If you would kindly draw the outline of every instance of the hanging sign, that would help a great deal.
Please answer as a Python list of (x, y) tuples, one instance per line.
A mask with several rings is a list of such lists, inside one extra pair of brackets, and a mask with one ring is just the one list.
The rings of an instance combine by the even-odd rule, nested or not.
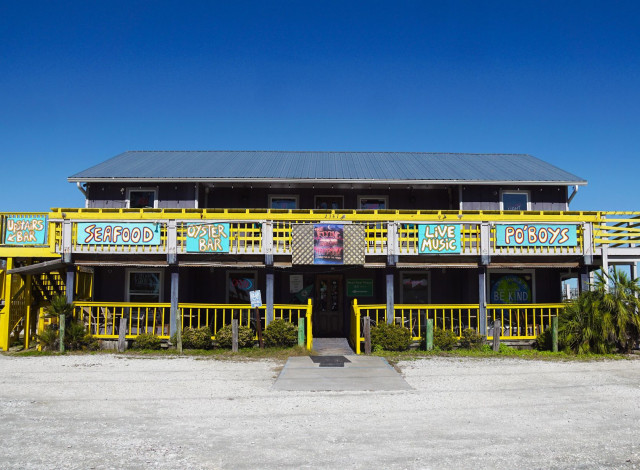
[(569, 225), (517, 224), (496, 224), (496, 246), (511, 247), (509, 246), (520, 247), (540, 246), (551, 247), (578, 246), (577, 225)]
[(490, 303), (495, 304), (523, 304), (532, 302), (532, 280), (531, 275), (518, 275), (514, 274), (496, 275), (491, 274)]
[(161, 245), (161, 240), (160, 234), (161, 228), (160, 224), (154, 223), (119, 223), (111, 222), (109, 223), (77, 223), (77, 244), (84, 245)]
[(344, 244), (343, 230), (344, 226), (341, 224), (314, 224), (314, 264), (343, 264), (343, 252)]
[(303, 275), (301, 274), (293, 274), (289, 276), (289, 292), (293, 294), (300, 292), (304, 287), (303, 282)]
[(460, 224), (418, 224), (419, 240), (419, 253), (430, 254), (436, 254), (461, 253), (461, 228)]
[(5, 218), (4, 245), (42, 245), (46, 244), (47, 236), (47, 215), (29, 215), (27, 216), (8, 216)]
[(186, 249), (187, 253), (210, 253), (217, 252), (228, 253), (230, 245), (229, 234), (229, 223), (189, 223), (187, 226)]

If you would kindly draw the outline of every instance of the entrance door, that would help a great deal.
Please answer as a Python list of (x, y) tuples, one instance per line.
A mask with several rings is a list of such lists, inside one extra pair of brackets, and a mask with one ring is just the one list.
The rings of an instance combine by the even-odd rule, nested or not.
[(341, 337), (344, 335), (343, 294), (343, 279), (342, 275), (317, 275), (315, 285), (315, 297), (313, 317), (313, 335), (319, 337)]

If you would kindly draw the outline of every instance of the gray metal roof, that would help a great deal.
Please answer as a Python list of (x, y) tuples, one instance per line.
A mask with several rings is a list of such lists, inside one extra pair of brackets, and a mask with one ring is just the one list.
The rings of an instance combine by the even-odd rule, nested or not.
[(317, 182), (422, 183), (461, 183), (478, 184), (491, 182), (583, 185), (587, 182), (579, 177), (530, 155), (522, 154), (472, 154), (450, 153), (378, 152), (255, 151), (127, 151), (104, 162), (68, 177), (70, 182), (129, 181), (160, 182), (165, 181), (244, 181)]

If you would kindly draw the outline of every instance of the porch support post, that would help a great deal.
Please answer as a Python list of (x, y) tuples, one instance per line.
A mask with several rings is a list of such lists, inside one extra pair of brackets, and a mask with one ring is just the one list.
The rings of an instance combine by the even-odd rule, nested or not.
[(585, 292), (589, 290), (590, 278), (589, 270), (588, 266), (582, 266), (579, 268), (578, 283), (579, 293)]
[(265, 266), (273, 266), (273, 222), (269, 221), (270, 222), (262, 222), (262, 240), (263, 248), (265, 256)]
[(266, 325), (270, 324), (274, 318), (274, 275), (271, 271), (266, 274)]
[(0, 310), (0, 349), (7, 352), (9, 348), (9, 342), (10, 314), (12, 295), (12, 276), (14, 275), (8, 273), (14, 266), (13, 258), (7, 258), (5, 275), (4, 280), (5, 284), (4, 295), (4, 306), (2, 310)]
[(392, 271), (388, 269), (386, 276), (386, 299), (387, 323), (391, 324), (394, 320), (394, 276)]
[(637, 275), (637, 264), (638, 263), (634, 262), (630, 264), (630, 275), (631, 279), (636, 279)]
[(489, 223), (482, 223), (480, 229), (480, 246), (481, 264), (485, 266), (490, 264), (491, 256), (491, 248), (490, 244), (491, 238), (491, 227)]
[(583, 259), (585, 265), (593, 265), (593, 251), (594, 253), (593, 244), (593, 228), (591, 223), (584, 223), (582, 227), (583, 231)]
[(65, 285), (66, 297), (67, 303), (71, 304), (74, 300), (75, 284), (75, 268), (72, 264), (71, 266), (67, 267), (66, 276), (66, 281)]
[(32, 276), (27, 274), (25, 282), (25, 307), (26, 305), (25, 313), (24, 336), (24, 348), (26, 351), (29, 347), (32, 327), (31, 323), (32, 309), (31, 305), (33, 300), (32, 293)]
[(603, 245), (602, 250), (602, 271), (605, 276), (606, 282), (605, 287), (605, 291), (609, 292), (609, 268), (608, 251), (608, 247)]
[(487, 318), (486, 285), (487, 270), (486, 266), (479, 266), (478, 285), (479, 301), (478, 320), (478, 324), (479, 334), (486, 337), (487, 331)]
[(62, 257), (64, 262), (69, 263), (71, 262), (72, 252), (72, 224), (70, 220), (64, 220), (62, 224), (62, 247), (63, 255)]
[(167, 262), (169, 265), (173, 265), (177, 264), (177, 224), (175, 220), (169, 220), (167, 224)]
[(395, 266), (398, 261), (398, 222), (389, 222), (387, 225), (387, 266)]
[(181, 320), (179, 317), (179, 311), (178, 306), (179, 298), (179, 272), (176, 266), (170, 269), (171, 280), (170, 297), (170, 337), (177, 333), (179, 324), (181, 327)]

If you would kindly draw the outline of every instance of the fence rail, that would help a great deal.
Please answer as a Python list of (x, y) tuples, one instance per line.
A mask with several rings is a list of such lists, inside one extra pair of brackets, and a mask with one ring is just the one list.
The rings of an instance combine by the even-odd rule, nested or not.
[[(120, 319), (125, 317), (126, 323), (125, 339), (134, 339), (137, 335), (145, 333), (154, 335), (164, 339), (170, 339), (170, 303), (97, 302), (73, 302), (74, 316), (84, 321), (93, 336), (103, 339), (117, 339), (119, 335)], [(211, 339), (215, 340), (219, 330), (230, 324), (233, 318), (238, 318), (240, 326), (250, 327), (255, 330), (255, 310), (246, 304), (206, 304), (180, 303), (178, 307), (183, 328), (196, 328), (209, 327), (212, 334)], [(274, 319), (281, 319), (297, 326), (300, 318), (305, 319), (306, 347), (312, 349), (312, 305), (310, 299), (307, 305), (289, 304), (274, 304)], [(261, 326), (265, 329), (266, 306), (259, 308)]]
[[(459, 339), (464, 330), (469, 328), (493, 340), (495, 320), (500, 320), (501, 327), (500, 338), (507, 340), (526, 340), (535, 339), (539, 333), (550, 327), (552, 318), (560, 313), (567, 305), (560, 303), (545, 303), (541, 304), (491, 304), (486, 306), (486, 332), (480, 332), (480, 306), (476, 304), (395, 304), (393, 323), (403, 326), (409, 330), (413, 341), (422, 341), (427, 318), (434, 320), (434, 328), (452, 331)], [(381, 304), (361, 305), (354, 299), (351, 310), (351, 330), (350, 339), (355, 350), (359, 355), (364, 339), (361, 335), (364, 317), (370, 317), (372, 326), (388, 320), (386, 305)]]

